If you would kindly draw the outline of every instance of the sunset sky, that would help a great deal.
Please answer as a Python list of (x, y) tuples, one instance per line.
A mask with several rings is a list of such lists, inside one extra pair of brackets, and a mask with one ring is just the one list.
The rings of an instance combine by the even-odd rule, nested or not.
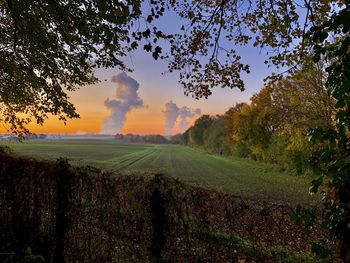
[[(200, 108), (203, 114), (222, 114), (231, 106), (238, 102), (248, 101), (252, 94), (256, 93), (263, 86), (263, 80), (271, 71), (263, 62), (265, 57), (258, 48), (249, 47), (238, 47), (237, 49), (241, 54), (243, 62), (251, 65), (251, 73), (243, 77), (246, 87), (245, 91), (234, 90), (217, 88), (213, 89), (213, 95), (206, 99), (196, 100), (183, 94), (183, 91), (177, 81), (177, 73), (161, 75), (168, 68), (164, 61), (156, 61), (142, 50), (138, 50), (129, 56), (125, 58), (125, 63), (135, 70), (131, 73), (127, 74), (139, 82), (140, 86), (138, 92), (139, 96), (143, 101), (146, 107), (135, 109), (128, 113), (124, 126), (121, 130), (122, 133), (155, 134), (154, 133), (164, 134), (166, 129), (165, 124), (165, 119), (162, 113), (167, 102), (172, 101), (179, 107), (187, 106), (193, 108)], [(103, 81), (97, 84), (80, 88), (79, 90), (69, 94), (72, 102), (74, 103), (81, 118), (69, 120), (66, 126), (55, 117), (53, 117), (47, 120), (43, 126), (33, 125), (28, 126), (34, 133), (99, 133), (103, 124), (104, 119), (108, 116), (110, 112), (104, 105), (104, 101), (108, 98), (113, 99), (116, 93), (117, 84), (110, 81), (112, 76), (122, 73), (116, 69), (98, 69), (95, 74)], [(179, 23), (178, 18), (171, 14), (159, 22), (169, 30), (174, 30)], [(179, 131), (177, 124), (173, 132), (175, 133)]]

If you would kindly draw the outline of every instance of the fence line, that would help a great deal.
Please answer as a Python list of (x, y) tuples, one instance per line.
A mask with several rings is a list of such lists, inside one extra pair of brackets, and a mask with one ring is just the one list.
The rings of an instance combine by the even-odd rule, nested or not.
[(30, 247), (34, 254), (39, 254), (46, 258), (46, 262), (176, 262), (210, 261), (221, 262), (234, 261), (240, 258), (259, 260), (263, 262), (266, 256), (259, 250), (259, 246), (282, 246), (291, 250), (304, 250), (308, 248), (308, 240), (301, 228), (290, 221), (289, 216), (294, 210), (289, 206), (267, 204), (248, 200), (227, 194), (189, 186), (158, 174), (152, 178), (140, 176), (124, 176), (103, 172), (91, 167), (71, 167), (66, 160), (60, 159), (55, 162), (41, 161), (25, 158), (16, 157), (6, 153), (0, 153), (0, 262), (18, 262), (24, 257), (26, 247)]

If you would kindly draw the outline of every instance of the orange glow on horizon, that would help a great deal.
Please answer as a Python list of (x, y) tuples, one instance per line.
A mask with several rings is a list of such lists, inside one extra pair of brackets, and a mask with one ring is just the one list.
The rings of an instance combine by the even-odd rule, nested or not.
[[(45, 134), (79, 134), (89, 133), (96, 134), (100, 133), (104, 117), (96, 116), (85, 116), (81, 114), (81, 118), (75, 119), (68, 119), (66, 125), (61, 121), (60, 121), (54, 116), (46, 120), (42, 126), (35, 123), (31, 123), (27, 126), (31, 132), (38, 134), (42, 133)], [(120, 133), (125, 134), (129, 133), (138, 134), (160, 134), (165, 135), (165, 120), (162, 114), (148, 111), (137, 110), (128, 114), (125, 124)], [(179, 129), (176, 124), (173, 134), (179, 133)], [(0, 131), (2, 133), (7, 133), (4, 129)]]
[[(95, 134), (99, 134), (102, 126), (104, 117), (108, 115), (100, 116), (92, 116), (81, 114), (81, 118), (75, 119), (68, 119), (66, 125), (64, 125), (63, 121), (60, 121), (54, 116), (46, 120), (42, 126), (35, 123), (31, 123), (27, 126), (31, 132), (38, 134), (42, 133), (45, 134), (83, 134), (88, 133)], [(165, 135), (165, 120), (162, 113), (148, 109), (143, 110), (141, 109), (128, 113), (126, 121), (120, 133), (125, 134), (129, 133), (138, 134), (158, 134)], [(175, 134), (180, 132), (178, 125), (175, 125), (173, 132)], [(1, 128), (0, 133), (7, 133), (7, 131)], [(189, 121), (191, 126), (195, 120), (194, 119)]]

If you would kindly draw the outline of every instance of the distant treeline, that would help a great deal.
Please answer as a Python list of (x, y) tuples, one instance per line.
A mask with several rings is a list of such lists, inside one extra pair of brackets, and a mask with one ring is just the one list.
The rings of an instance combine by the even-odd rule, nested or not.
[[(51, 138), (53, 136), (47, 136), (49, 135), (43, 134), (27, 134), (22, 137), (24, 139), (47, 139), (49, 137)], [(20, 137), (14, 134), (0, 134), (0, 141), (1, 139), (6, 140), (10, 140), (15, 139), (16, 141)]]
[(314, 127), (319, 127), (325, 130), (333, 126), (334, 108), (335, 101), (326, 90), (324, 85), (325, 73), (321, 64), (314, 64), (303, 67), (292, 75), (267, 85), (258, 93), (252, 96), (250, 103), (239, 103), (230, 108), (224, 115), (211, 116), (203, 115), (182, 135), (173, 136), (172, 141), (187, 145), (199, 147), (210, 152), (249, 158), (278, 164), (290, 168), (294, 168), (297, 174), (303, 173), (309, 162), (310, 156), (317, 153), (321, 145), (309, 142), (309, 133)]
[(129, 133), (129, 134), (122, 135), (124, 134), (117, 134), (115, 135), (115, 139), (119, 141), (131, 143), (147, 143), (162, 144), (169, 143), (169, 141), (163, 136), (158, 134), (146, 135), (138, 135)]

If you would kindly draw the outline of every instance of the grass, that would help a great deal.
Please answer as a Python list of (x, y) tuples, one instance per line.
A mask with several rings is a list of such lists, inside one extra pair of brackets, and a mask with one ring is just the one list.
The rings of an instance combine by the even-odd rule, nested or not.
[(17, 154), (48, 159), (54, 159), (60, 157), (67, 157), (73, 164), (82, 165), (92, 165), (103, 169), (117, 171), (128, 174), (137, 173), (163, 173), (180, 179), (185, 182), (208, 188), (220, 190), (247, 197), (255, 198), (262, 200), (292, 204), (303, 203), (315, 204), (316, 198), (311, 199), (308, 195), (308, 189), (311, 177), (293, 176), (283, 172), (275, 166), (244, 159), (224, 157), (205, 153), (193, 148), (175, 145), (128, 144), (105, 140), (31, 140), (23, 143), (13, 142), (0, 142), (0, 146), (10, 146)]

